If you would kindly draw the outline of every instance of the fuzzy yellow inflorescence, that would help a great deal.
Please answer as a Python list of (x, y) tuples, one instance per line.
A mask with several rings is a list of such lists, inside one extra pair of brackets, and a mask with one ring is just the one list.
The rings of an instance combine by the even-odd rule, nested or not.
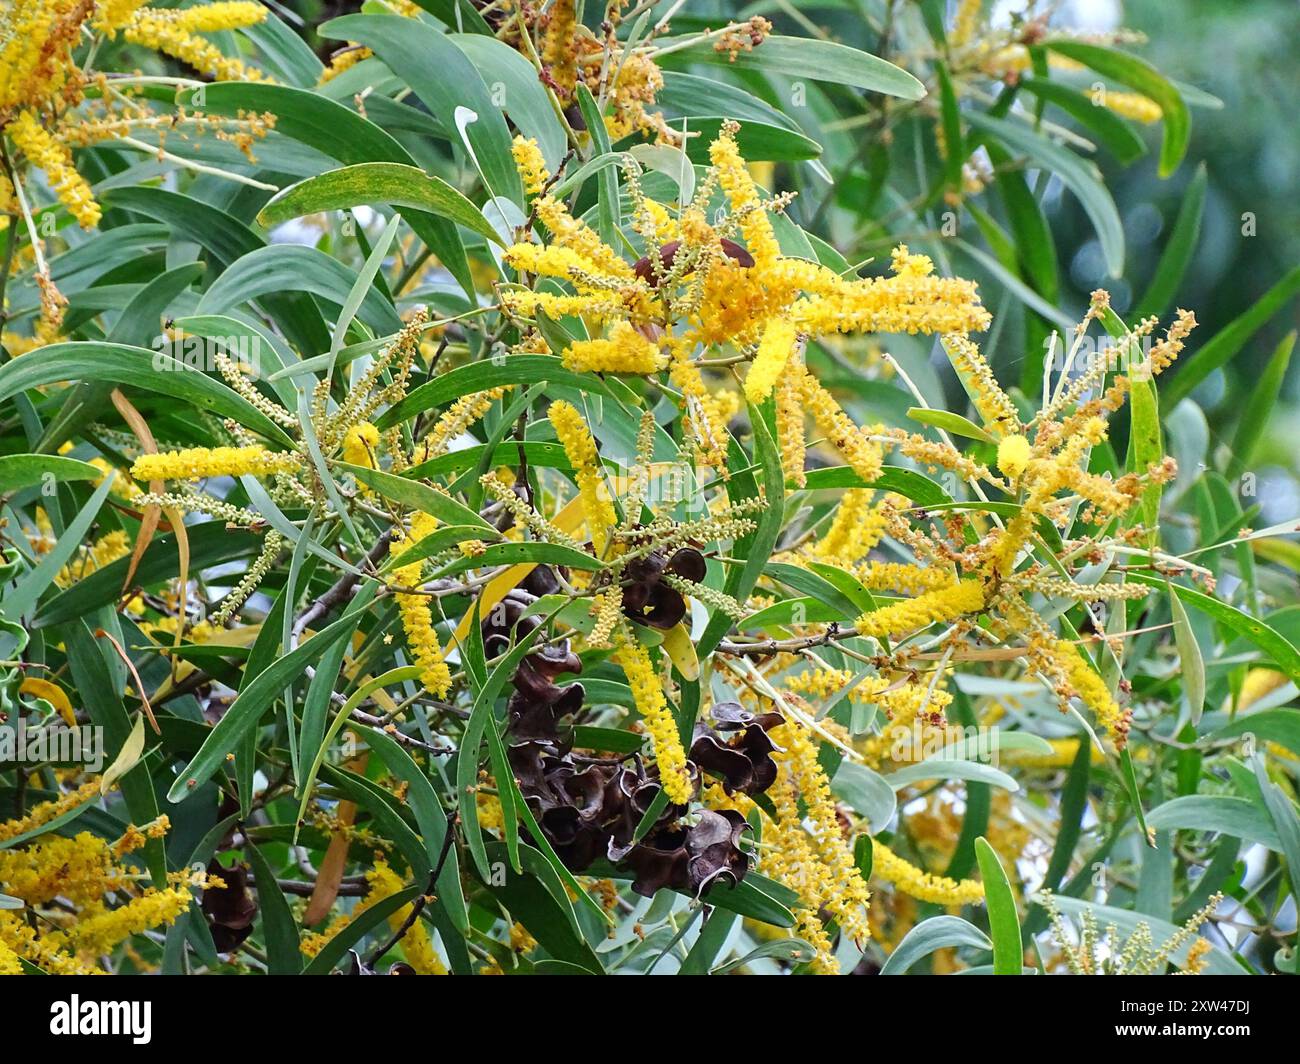
[[(447, 971), (436, 951), (429, 932), (421, 921), (416, 919), (401, 937), (400, 944), (406, 961), (419, 975), (446, 975)], [(366, 874), (366, 880), (370, 888), (362, 908), (368, 908), (401, 892), (407, 885), (382, 857), (377, 857), (373, 866)], [(394, 912), (388, 918), (389, 927), (395, 932), (405, 925), (411, 913), (412, 905), (407, 904)]]
[[(0, 910), (0, 973), (18, 974), (24, 961), (49, 974), (102, 974), (96, 961), (135, 934), (170, 924), (193, 903), (192, 889), (210, 882), (203, 873), (172, 873), (167, 884), (140, 889), (138, 870), (121, 862), (126, 855), (165, 835), (170, 826), (165, 816), (140, 827), (130, 825), (115, 843), (84, 830), (71, 838), (48, 833), (0, 851), (0, 882), (5, 883), (5, 892), (20, 900), (32, 912), (40, 911), (40, 919), (29, 922), (14, 910)], [(99, 781), (97, 777), (51, 801), (38, 806), (23, 818), (0, 823), (0, 842), (38, 832), (74, 807), (99, 795)]]
[(297, 471), (302, 464), (297, 454), (286, 452), (272, 452), (261, 446), (198, 448), (140, 456), (134, 461), (131, 472), (134, 478), (141, 481), (162, 480), (195, 480), (210, 477), (252, 475), (263, 476)]
[(1147, 96), (1137, 93), (1106, 90), (1103, 94), (1091, 94), (1095, 102), (1100, 102), (1102, 106), (1118, 115), (1146, 124), (1151, 124), (1161, 120), (1164, 112), (1159, 104)]
[(648, 375), (664, 370), (668, 360), (658, 347), (643, 336), (628, 322), (620, 321), (611, 328), (608, 337), (574, 342), (565, 349), (562, 357), (565, 368), (577, 371)]
[(752, 403), (760, 403), (770, 395), (791, 356), (797, 341), (797, 333), (793, 323), (785, 320), (778, 320), (768, 324), (744, 384), (746, 398)]
[(939, 905), (956, 906), (979, 902), (985, 897), (982, 884), (972, 880), (955, 880), (926, 872), (894, 854), (892, 850), (878, 839), (873, 839), (873, 856), (872, 873), (915, 899)]
[[(396, 599), (408, 646), (415, 664), (421, 668), (421, 683), (437, 698), (445, 698), (451, 687), (451, 675), (434, 628), (434, 620), (429, 596), (408, 590), (396, 592)], [(400, 556), (436, 529), (437, 519), (421, 512), (413, 516), (409, 535), (393, 542), (390, 548), (393, 557)], [(404, 588), (416, 588), (421, 582), (422, 561), (418, 560), (394, 570), (392, 580), (394, 584)]]
[(512, 143), (512, 154), (526, 193), (530, 195), (540, 195), (550, 178), (542, 153), (535, 139), (516, 136)]
[(344, 437), (342, 447), (342, 454), (344, 461), (350, 464), (370, 468), (375, 468), (375, 457), (380, 439), (380, 433), (374, 425), (368, 422), (362, 422), (349, 428)]
[(262, 22), (266, 16), (266, 9), (258, 3), (230, 2), (177, 10), (142, 8), (120, 26), (122, 35), (129, 42), (156, 50), (179, 60), (217, 80), (270, 80), (258, 70), (226, 54), (198, 33), (243, 28)]
[(985, 595), (983, 585), (978, 579), (964, 579), (951, 586), (924, 593), (914, 598), (900, 601), (862, 615), (856, 623), (859, 634), (878, 637), (886, 637), (906, 633), (934, 622), (948, 622), (964, 615), (978, 612), (985, 607)]
[(41, 125), (31, 111), (23, 111), (6, 127), (5, 132), (31, 165), (44, 171), (51, 188), (60, 201), (83, 228), (89, 229), (97, 225), (101, 216), (101, 209), (94, 199), (89, 185), (74, 167), (70, 152)]
[(1032, 451), (1031, 445), (1025, 435), (1013, 434), (1004, 437), (998, 444), (997, 453), (997, 466), (1002, 473), (1012, 480), (1018, 479), (1028, 466)]
[(578, 411), (568, 402), (560, 400), (550, 404), (548, 415), (575, 475), (588, 531), (597, 555), (603, 555), (610, 539), (610, 533), (617, 523), (616, 514), (601, 477), (597, 448), (591, 433)]
[(1098, 722), (1108, 733), (1120, 749), (1126, 745), (1132, 711), (1122, 709), (1115, 701), (1102, 678), (1086, 660), (1078, 648), (1070, 642), (1062, 640), (1056, 644), (1055, 654), (1072, 688), (1079, 698), (1095, 715)]
[(631, 636), (623, 635), (619, 640), (615, 659), (626, 675), (637, 708), (652, 739), (661, 783), (670, 801), (681, 806), (689, 803), (694, 791), (676, 722), (664, 696), (661, 682), (655, 671), (646, 649)]

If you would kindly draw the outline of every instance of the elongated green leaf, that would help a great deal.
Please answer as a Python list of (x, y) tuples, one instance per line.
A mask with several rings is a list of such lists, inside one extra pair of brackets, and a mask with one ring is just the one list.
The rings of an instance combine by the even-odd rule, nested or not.
[(1117, 278), (1124, 271), (1125, 245), (1123, 225), (1113, 199), (1103, 183), (1094, 165), (1081, 159), (1070, 151), (1024, 125), (977, 112), (970, 112), (967, 117), (972, 124), (992, 135), (1008, 148), (1028, 156), (1034, 164), (1053, 173), (1076, 195), (1096, 230), (1109, 274)]
[(1022, 87), (1045, 101), (1059, 107), (1084, 126), (1122, 165), (1129, 165), (1147, 152), (1146, 145), (1129, 124), (1113, 112), (1097, 104), (1086, 94), (1057, 82), (1041, 78), (1027, 78), (1020, 81)]
[(361, 42), (372, 49), (377, 56), (412, 89), (447, 130), (457, 129), (456, 110), (467, 107), (476, 117), (468, 127), (466, 135), (477, 165), (481, 168), (491, 195), (523, 203), (522, 188), (511, 154), (511, 138), (501, 111), (495, 106), (482, 76), (467, 56), (444, 33), (423, 22), (392, 15), (361, 14), (331, 19), (320, 26), (319, 33), (327, 38)]
[(260, 917), (267, 956), (267, 970), (269, 975), (296, 975), (302, 970), (303, 958), (300, 948), (299, 929), (293, 914), (268, 862), (257, 847), (250, 842), (246, 842), (244, 852), (253, 868)]
[(1023, 968), (1023, 950), (1020, 926), (1015, 901), (1008, 878), (996, 853), (984, 837), (979, 837), (975, 843), (975, 850), (984, 886), (994, 957), (993, 970), (996, 975), (1020, 975)]
[(1169, 405), (1176, 404), (1215, 370), (1230, 362), (1260, 327), (1300, 292), (1300, 265), (1292, 269), (1254, 304), (1189, 357), (1181, 361), (1171, 381), (1162, 386), (1162, 392)]
[(103, 475), (101, 470), (90, 464), (73, 458), (55, 455), (33, 454), (13, 454), (0, 456), (0, 495), (22, 489), (50, 483), (78, 480), (94, 480)]
[(1148, 824), (1154, 828), (1217, 832), (1248, 840), (1274, 850), (1280, 850), (1280, 841), (1268, 812), (1256, 802), (1249, 799), (1224, 795), (1188, 795), (1172, 799), (1150, 811), (1147, 817)]
[(1155, 272), (1133, 312), (1133, 319), (1139, 321), (1151, 315), (1162, 316), (1171, 305), (1193, 256), (1199, 238), (1204, 207), (1207, 181), (1205, 165), (1201, 163), (1198, 167), (1181, 201), (1177, 217), (1162, 252)]
[(306, 179), (280, 192), (259, 212), (258, 221), (267, 226), (319, 211), (348, 209), (361, 204), (388, 203), (394, 206), (415, 208), (447, 218), (498, 244), (503, 243), (496, 231), (470, 200), (440, 178), (427, 174), (415, 167), (396, 163), (371, 162), (356, 164)]
[(229, 417), (266, 438), (286, 446), (294, 443), (278, 425), (228, 386), (172, 358), (168, 353), (97, 341), (80, 341), (49, 345), (0, 366), (0, 404), (23, 391), (62, 381), (85, 380), (127, 385), (175, 398), (221, 417)]
[(188, 765), (181, 772), (168, 792), (168, 800), (174, 803), (182, 802), (193, 793), (198, 783), (206, 781), (220, 766), (242, 737), (257, 725), (266, 709), (284, 690), (286, 683), (301, 674), (304, 668), (312, 664), (334, 643), (350, 635), (355, 627), (354, 620), (344, 617), (310, 638), (263, 670), (237, 697), (214, 727)]
[[(740, 70), (754, 69), (763, 72), (835, 83), (912, 100), (921, 99), (925, 94), (925, 87), (908, 72), (888, 61), (851, 47), (825, 40), (772, 35), (751, 52), (728, 53), (715, 51), (711, 42), (705, 41), (678, 51), (666, 58), (670, 66), (681, 60), (727, 65)], [(682, 38), (659, 41), (661, 46), (672, 46)]]
[[(1269, 655), (1271, 659), (1296, 682), (1300, 682), (1300, 650), (1268, 624), (1200, 591), (1173, 583), (1172, 588), (1185, 604), (1201, 611), (1252, 643)], [(1163, 580), (1140, 573), (1129, 573), (1127, 578), (1156, 587), (1163, 586)]]
[(903, 975), (919, 960), (941, 949), (966, 946), (989, 951), (994, 945), (987, 936), (971, 923), (959, 917), (948, 915), (937, 915), (921, 921), (910, 930), (893, 950), (880, 971), (881, 975)]
[(1225, 474), (1230, 480), (1235, 480), (1248, 468), (1257, 446), (1270, 424), (1270, 418), (1284, 383), (1297, 337), (1297, 330), (1292, 330), (1281, 341), (1271, 357), (1262, 375), (1247, 391), (1244, 410), (1233, 437), (1231, 453)]
[(1188, 109), (1179, 92), (1170, 82), (1145, 60), (1113, 49), (1080, 41), (1052, 40), (1048, 46), (1055, 51), (1087, 66), (1106, 77), (1122, 83), (1153, 100), (1160, 106), (1163, 116), (1163, 135), (1159, 171), (1160, 177), (1168, 177), (1178, 166), (1185, 154), (1190, 137), (1191, 124)]
[[(356, 274), (347, 266), (317, 249), (296, 245), (271, 245), (249, 253), (230, 265), (205, 293), (198, 307), (200, 314), (221, 314), (232, 308), (266, 295), (286, 291), (305, 291), (342, 306), (346, 301), (356, 281)], [(360, 320), (378, 333), (386, 334), (398, 331), (403, 324), (392, 306), (376, 288), (367, 292), (359, 311)]]

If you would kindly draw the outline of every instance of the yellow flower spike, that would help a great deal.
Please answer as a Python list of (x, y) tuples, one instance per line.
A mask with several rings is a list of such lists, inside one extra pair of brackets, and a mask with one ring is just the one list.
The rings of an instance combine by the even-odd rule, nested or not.
[(948, 622), (964, 615), (981, 611), (986, 603), (982, 582), (974, 579), (965, 579), (950, 587), (928, 592), (911, 599), (903, 600), (862, 615), (857, 622), (857, 629), (860, 635), (887, 637), (907, 633), (935, 622)]
[(601, 477), (597, 447), (588, 427), (577, 410), (568, 402), (560, 400), (550, 404), (548, 415), (570, 464), (574, 470), (589, 534), (597, 556), (603, 555), (609, 542), (611, 530), (617, 525), (616, 514)]
[(880, 840), (872, 838), (873, 854), (872, 874), (893, 885), (899, 890), (918, 900), (945, 906), (957, 906), (976, 903), (984, 899), (983, 884), (973, 880), (955, 880), (923, 871), (897, 855)]
[(619, 640), (614, 659), (626, 675), (638, 711), (641, 715), (652, 739), (661, 783), (670, 801), (679, 805), (689, 804), (694, 790), (687, 767), (687, 760), (675, 720), (664, 697), (661, 682), (654, 669), (646, 649), (631, 636), (623, 634)]
[(1103, 94), (1094, 94), (1088, 90), (1084, 90), (1093, 100), (1094, 104), (1098, 103), (1119, 116), (1131, 119), (1146, 124), (1152, 124), (1161, 120), (1163, 113), (1161, 106), (1149, 97), (1138, 93), (1106, 90)]
[(805, 412), (801, 401), (800, 368), (787, 366), (777, 382), (776, 417), (777, 433), (784, 479), (798, 489), (806, 485), (806, 463)]
[(1013, 434), (1005, 437), (999, 442), (997, 450), (997, 465), (999, 470), (1012, 480), (1018, 479), (1028, 466), (1032, 449), (1027, 437), (1019, 434)]
[(819, 559), (835, 564), (851, 565), (861, 559), (877, 544), (884, 533), (887, 522), (887, 504), (873, 505), (875, 492), (871, 489), (849, 489), (841, 499), (830, 527), (813, 551)]
[(512, 155), (526, 193), (531, 196), (541, 194), (550, 178), (543, 156), (535, 139), (516, 136), (512, 143)]
[(4, 130), (32, 166), (44, 171), (50, 186), (59, 200), (84, 230), (96, 227), (101, 217), (101, 211), (94, 199), (89, 184), (74, 168), (69, 150), (46, 131), (32, 111), (23, 111)]
[(818, 745), (811, 732), (798, 722), (790, 720), (772, 732), (780, 753), (773, 754), (785, 777), (785, 784), (802, 799), (806, 817), (801, 818), (789, 808), (789, 792), (782, 797), (783, 787), (774, 788), (772, 799), (783, 819), (802, 834), (805, 821), (819, 870), (813, 875), (817, 884), (811, 897), (801, 891), (801, 895), (832, 914), (843, 932), (859, 944), (864, 944), (870, 935), (865, 913), (871, 896), (854, 860), (851, 848), (844, 836), (827, 776), (820, 763)]
[(287, 452), (272, 452), (261, 446), (197, 448), (139, 456), (132, 465), (131, 476), (137, 480), (195, 480), (210, 477), (252, 475), (262, 476), (296, 472), (302, 467), (299, 455)]
[[(260, 71), (222, 53), (215, 45), (188, 29), (183, 21), (170, 17), (176, 12), (146, 8), (135, 15), (121, 30), (123, 37), (131, 43), (152, 49), (179, 60), (219, 81), (233, 80), (266, 81), (271, 80)], [(263, 19), (266, 11), (258, 5), (251, 5), (258, 8)], [(253, 24), (244, 21), (243, 26)]]
[(760, 266), (775, 262), (781, 255), (767, 211), (762, 208), (758, 192), (747, 166), (738, 149), (735, 138), (739, 125), (734, 122), (724, 122), (720, 136), (711, 143), (709, 150), (710, 160), (717, 169), (719, 183), (727, 194), (732, 212), (741, 215), (740, 228), (756, 264)]
[(1019, 417), (1015, 406), (998, 383), (987, 361), (974, 342), (959, 333), (942, 337), (942, 345), (952, 364), (971, 396), (976, 409), (988, 427), (997, 435), (1016, 431), (1019, 427)]
[(812, 416), (818, 428), (851, 468), (864, 480), (870, 482), (880, 477), (883, 459), (883, 453), (880, 444), (867, 438), (863, 431), (847, 416), (832, 396), (807, 370), (801, 367), (797, 370), (802, 398), (807, 410)]
[[(435, 631), (433, 613), (429, 596), (408, 591), (397, 592), (395, 596), (413, 663), (421, 668), (420, 682), (437, 698), (445, 698), (451, 690), (451, 674)], [(434, 531), (437, 525), (436, 518), (418, 511), (413, 517), (409, 535), (393, 542), (390, 547), (391, 556), (400, 556)], [(422, 561), (416, 561), (393, 571), (392, 582), (396, 585), (409, 588), (417, 587), (421, 581)]]
[(380, 433), (374, 425), (368, 422), (362, 422), (349, 428), (344, 437), (342, 448), (342, 454), (344, 461), (350, 464), (370, 468), (375, 468), (375, 456), (380, 442)]
[(1075, 644), (1061, 639), (1055, 645), (1054, 654), (1075, 694), (1094, 714), (1099, 725), (1103, 727), (1115, 742), (1117, 748), (1122, 750), (1126, 744), (1131, 720), (1131, 710), (1122, 709), (1115, 701), (1105, 683)]
[(648, 340), (627, 321), (619, 321), (611, 328), (608, 338), (572, 342), (562, 353), (562, 362), (566, 368), (580, 372), (601, 372), (646, 375), (658, 372), (666, 367), (668, 359), (655, 344)]
[(797, 341), (797, 331), (793, 323), (785, 318), (769, 322), (765, 330), (756, 355), (744, 382), (745, 395), (749, 402), (756, 404), (763, 402), (772, 392), (794, 351)]
[[(403, 935), (400, 942), (406, 962), (420, 975), (446, 975), (447, 971), (438, 956), (427, 928), (417, 918)], [(377, 858), (373, 867), (365, 874), (370, 889), (360, 909), (368, 908), (404, 890), (407, 885), (383, 858)], [(389, 916), (388, 921), (391, 930), (395, 932), (404, 926), (411, 913), (412, 905), (408, 904), (400, 908)]]

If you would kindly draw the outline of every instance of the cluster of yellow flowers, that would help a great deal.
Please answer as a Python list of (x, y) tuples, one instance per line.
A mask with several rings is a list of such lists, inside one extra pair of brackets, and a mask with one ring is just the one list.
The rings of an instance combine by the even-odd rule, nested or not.
[[(545, 188), (551, 179), (536, 143), (517, 138), (513, 154), (532, 201), (533, 214), (548, 230), (546, 243), (520, 242), (509, 248), (504, 259), (523, 279), (544, 277), (570, 282), (574, 294), (513, 287), (501, 291), (502, 306), (517, 317), (579, 315), (605, 335), (572, 344), (558, 353), (572, 369), (653, 375), (667, 367), (673, 384), (680, 390), (698, 459), (725, 474), (723, 401), (707, 385), (703, 372), (709, 348), (729, 347), (750, 363), (744, 386), (746, 399), (758, 404), (777, 391), (778, 428), (789, 476), (802, 477), (802, 463), (791, 460), (803, 445), (807, 415), (863, 479), (874, 479), (880, 469), (881, 447), (872, 430), (858, 428), (804, 365), (801, 353), (805, 339), (847, 332), (963, 333), (988, 327), (989, 318), (970, 281), (935, 277), (931, 260), (901, 247), (894, 252), (892, 277), (848, 280), (821, 264), (782, 255), (769, 214), (785, 205), (785, 197), (764, 202), (738, 150), (735, 123), (726, 123), (710, 148), (711, 170), (677, 220), (663, 205), (644, 197), (634, 174), (628, 174), (637, 230), (645, 242), (647, 254), (631, 265)], [(711, 198), (720, 188), (729, 210), (708, 223)]]
[(251, 445), (241, 447), (195, 448), (172, 452), (142, 455), (135, 460), (132, 466), (132, 476), (139, 481), (168, 480), (191, 481), (220, 476), (265, 475), (296, 472), (302, 463), (296, 453), (272, 452), (261, 446)]
[(676, 722), (664, 696), (662, 682), (656, 673), (646, 650), (630, 634), (624, 633), (620, 637), (616, 652), (616, 660), (625, 673), (637, 708), (652, 738), (661, 782), (665, 792), (673, 803), (684, 805), (690, 802), (694, 788), (687, 769), (687, 758), (680, 739)]
[[(408, 589), (395, 594), (408, 644), (414, 661), (421, 669), (421, 682), (435, 697), (444, 698), (451, 688), (451, 675), (434, 628), (433, 613), (428, 596), (415, 590), (421, 582), (422, 561), (418, 560), (393, 570), (392, 578), (394, 585)], [(393, 542), (390, 549), (394, 557), (404, 553), (435, 530), (437, 521), (429, 515), (418, 511), (413, 517), (409, 534)]]
[(116, 843), (85, 831), (69, 837), (39, 832), (58, 818), (95, 798), (101, 788), (98, 776), (33, 809), (23, 817), (0, 823), (0, 842), (34, 834), (30, 840), (0, 851), (0, 879), (5, 893), (21, 902), (23, 909), (0, 909), (0, 974), (22, 974), (25, 964), (51, 974), (102, 974), (99, 959), (136, 934), (174, 922), (193, 902), (193, 888), (220, 884), (200, 873), (174, 873), (166, 886), (140, 886), (141, 874), (124, 860), (152, 839), (162, 839), (171, 828), (165, 816), (141, 827), (131, 825)]

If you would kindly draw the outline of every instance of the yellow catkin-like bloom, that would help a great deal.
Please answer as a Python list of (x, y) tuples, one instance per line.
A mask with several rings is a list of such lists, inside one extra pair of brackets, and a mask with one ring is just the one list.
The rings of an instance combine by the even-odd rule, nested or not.
[(344, 437), (342, 448), (342, 454), (344, 461), (350, 464), (370, 468), (375, 468), (375, 455), (379, 444), (380, 434), (377, 428), (369, 422), (362, 422), (349, 428)]
[(984, 889), (981, 883), (971, 880), (959, 881), (925, 872), (898, 856), (885, 844), (873, 838), (873, 856), (872, 873), (910, 896), (922, 901), (948, 906), (956, 906), (976, 903), (984, 899)]
[(100, 787), (100, 777), (96, 777), (57, 798), (36, 805), (23, 817), (6, 821), (0, 821), (0, 843), (28, 833), (41, 827), (67, 812), (79, 806), (99, 793)]
[(842, 497), (830, 527), (819, 543), (813, 548), (818, 559), (834, 564), (851, 565), (863, 557), (878, 544), (886, 529), (889, 502), (873, 505), (874, 493), (873, 489), (849, 489)]
[(901, 594), (915, 596), (925, 592), (952, 586), (957, 580), (952, 572), (938, 566), (924, 566), (905, 563), (877, 562), (873, 561), (850, 567), (849, 571), (868, 589), (893, 591)]
[(162, 889), (150, 888), (120, 907), (111, 909), (101, 901), (86, 906), (75, 923), (65, 930), (49, 936), (50, 944), (58, 948), (64, 948), (80, 956), (92, 957), (108, 952), (129, 937), (157, 927), (171, 924), (190, 907), (194, 897), (188, 885), (179, 885)]
[(0, 115), (21, 107), (38, 105), (68, 85), (69, 77), (78, 74), (70, 53), (79, 43), (83, 23), (90, 13), (91, 5), (84, 0), (7, 0), (0, 10)]
[(574, 90), (577, 79), (577, 34), (578, 24), (575, 0), (555, 0), (551, 7), (542, 42), (541, 57), (552, 81), (563, 96), (568, 97)]
[(147, 5), (148, 0), (99, 0), (96, 9), (94, 22), (95, 28), (107, 33), (112, 33), (126, 25), (141, 8)]
[(808, 372), (800, 368), (801, 394), (807, 411), (811, 414), (818, 428), (844, 460), (864, 481), (872, 482), (880, 476), (884, 454), (879, 443), (873, 440), (847, 416), (827, 390)]
[(979, 580), (967, 579), (958, 582), (953, 586), (932, 591), (913, 598), (894, 603), (860, 617), (857, 623), (858, 634), (879, 637), (893, 636), (909, 632), (935, 622), (949, 622), (963, 615), (981, 611), (986, 603), (983, 586)]
[(61, 896), (79, 907), (98, 901), (107, 893), (130, 883), (130, 874), (115, 866), (111, 847), (104, 839), (83, 831), (73, 838), (47, 834), (24, 848), (0, 851), (0, 881), (5, 882), (5, 893), (18, 898), (30, 905), (46, 905)]
[(55, 577), (56, 586), (67, 588), (92, 573), (131, 553), (131, 542), (124, 530), (115, 530), (96, 541), (66, 565)]
[[(128, 42), (155, 50), (184, 62), (198, 71), (219, 80), (240, 80), (263, 81), (270, 80), (255, 68), (248, 66), (238, 59), (226, 56), (215, 45), (192, 32), (181, 21), (168, 17), (172, 12), (147, 8), (137, 13), (120, 31)], [(264, 19), (266, 11), (258, 5), (250, 5), (259, 8)]]
[[(400, 943), (406, 960), (417, 973), (423, 975), (446, 975), (447, 971), (436, 951), (428, 931), (421, 921), (416, 920), (401, 938)], [(365, 875), (371, 890), (364, 903), (367, 908), (402, 891), (406, 885), (400, 876), (381, 858), (377, 858), (373, 867)], [(403, 926), (410, 914), (412, 906), (407, 904), (388, 917), (389, 926), (394, 932)]]
[(670, 801), (679, 805), (688, 805), (694, 790), (687, 766), (687, 760), (675, 720), (667, 704), (659, 678), (656, 674), (647, 651), (633, 638), (624, 633), (619, 642), (614, 658), (626, 675), (637, 708), (653, 741), (661, 784)]
[(550, 178), (542, 153), (535, 139), (516, 136), (512, 143), (512, 155), (526, 193), (531, 196), (541, 194)]
[[(430, 597), (410, 592), (398, 592), (395, 596), (410, 652), (415, 664), (421, 668), (421, 682), (437, 698), (445, 698), (451, 687), (451, 675), (435, 631)], [(437, 524), (436, 519), (424, 513), (417, 513), (413, 518), (409, 536), (393, 542), (389, 550), (393, 556), (399, 556), (435, 530)], [(418, 586), (421, 580), (422, 561), (418, 560), (393, 571), (393, 584), (410, 588)]]
[(1020, 434), (1012, 434), (1002, 438), (997, 447), (997, 466), (1002, 473), (1012, 480), (1017, 480), (1028, 466), (1032, 449), (1028, 439)]
[(1146, 124), (1155, 123), (1163, 117), (1163, 111), (1159, 104), (1147, 96), (1138, 93), (1112, 91), (1108, 90), (1101, 94), (1092, 95), (1094, 102), (1100, 102), (1102, 106), (1118, 115)]
[(943, 336), (942, 345), (950, 361), (972, 397), (972, 401), (987, 427), (996, 435), (1016, 431), (1019, 426), (1019, 416), (1014, 404), (998, 383), (987, 361), (974, 342), (959, 333)]
[(1115, 742), (1117, 747), (1122, 750), (1126, 744), (1132, 711), (1123, 709), (1116, 703), (1102, 678), (1085, 659), (1078, 647), (1066, 640), (1056, 642), (1054, 654), (1069, 683), (1079, 698), (1094, 714), (1098, 722), (1107, 732)]
[(627, 321), (618, 321), (611, 329), (607, 338), (572, 342), (562, 353), (562, 362), (566, 368), (580, 372), (601, 372), (648, 375), (658, 372), (666, 367), (668, 359), (655, 344), (648, 340)]
[(745, 397), (752, 403), (761, 403), (770, 395), (793, 353), (797, 340), (797, 332), (793, 323), (786, 319), (779, 319), (768, 323), (744, 383)]
[(217, 0), (181, 9), (154, 10), (150, 15), (165, 16), (182, 28), (195, 33), (206, 33), (243, 28), (258, 24), (265, 20), (266, 10), (262, 4), (248, 0)]
[(59, 200), (83, 228), (90, 229), (97, 225), (101, 217), (101, 211), (92, 194), (89, 185), (73, 166), (70, 152), (43, 127), (32, 111), (23, 111), (6, 127), (5, 132), (32, 165), (44, 171), (50, 186)]
[(784, 477), (787, 483), (796, 488), (803, 488), (806, 484), (806, 442), (804, 430), (805, 414), (801, 401), (799, 373), (787, 367), (778, 380), (776, 404), (776, 424)]
[(0, 975), (22, 975), (24, 970), (20, 962), (19, 956), (4, 942), (0, 941)]
[(954, 17), (952, 29), (948, 35), (948, 42), (954, 49), (970, 43), (976, 29), (983, 5), (983, 0), (960, 0)]
[(195, 448), (138, 457), (133, 463), (131, 473), (136, 480), (194, 480), (219, 476), (239, 476), (248, 474), (261, 476), (296, 472), (301, 464), (298, 455), (288, 452), (272, 452), (263, 447), (255, 445), (239, 447)]
[(1243, 681), (1238, 700), (1238, 710), (1244, 710), (1289, 682), (1286, 674), (1269, 668), (1252, 668), (1247, 673)]
[(614, 249), (603, 243), (598, 234), (585, 223), (573, 217), (563, 203), (551, 195), (545, 195), (534, 201), (533, 207), (536, 214), (550, 232), (552, 244), (571, 249), (596, 266), (601, 273), (630, 282), (635, 278), (632, 266), (623, 260)]
[(752, 177), (736, 143), (735, 134), (739, 127), (734, 121), (723, 124), (721, 135), (713, 141), (709, 148), (710, 160), (717, 169), (719, 183), (727, 194), (732, 212), (740, 217), (740, 228), (756, 264), (760, 267), (776, 261), (781, 255), (768, 214), (763, 208)]
[(597, 556), (603, 554), (609, 542), (611, 530), (617, 525), (617, 519), (612, 502), (609, 498), (599, 472), (599, 458), (594, 438), (578, 411), (568, 402), (560, 400), (550, 404), (548, 415), (575, 475), (588, 531)]

